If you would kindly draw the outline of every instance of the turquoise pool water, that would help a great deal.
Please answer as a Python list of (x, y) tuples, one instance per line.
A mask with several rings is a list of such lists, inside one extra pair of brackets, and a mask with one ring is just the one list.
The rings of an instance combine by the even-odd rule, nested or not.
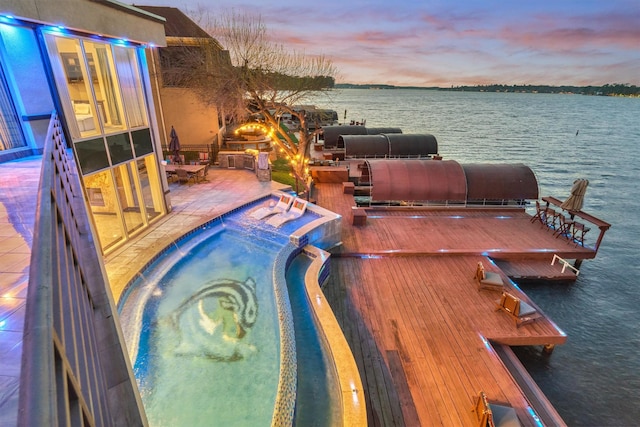
[[(277, 230), (249, 217), (255, 205), (231, 214), (182, 240), (166, 251), (129, 286), (120, 303), (121, 322), (148, 418), (152, 426), (200, 425), (213, 426), (247, 426), (270, 425), (276, 399), (280, 367), (280, 350), (278, 312), (274, 296), (273, 267), (276, 257), (287, 242), (290, 232), (318, 217), (310, 214)], [(298, 322), (312, 323), (308, 309), (301, 305), (302, 313), (297, 315)], [(317, 346), (318, 339), (303, 347)]]

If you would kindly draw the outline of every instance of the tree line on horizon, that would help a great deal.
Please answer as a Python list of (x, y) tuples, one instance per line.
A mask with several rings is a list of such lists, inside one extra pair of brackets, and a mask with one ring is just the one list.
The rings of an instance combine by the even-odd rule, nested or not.
[(543, 85), (507, 85), (501, 84), (466, 86), (452, 86), (448, 88), (436, 87), (404, 86), (399, 86), (379, 84), (358, 84), (340, 83), (333, 86), (338, 89), (350, 88), (357, 89), (413, 89), (432, 90), (482, 92), (508, 92), (531, 93), (568, 93), (599, 96), (629, 96), (640, 97), (640, 87), (628, 84), (606, 84), (602, 86), (579, 86), (563, 85), (559, 86)]

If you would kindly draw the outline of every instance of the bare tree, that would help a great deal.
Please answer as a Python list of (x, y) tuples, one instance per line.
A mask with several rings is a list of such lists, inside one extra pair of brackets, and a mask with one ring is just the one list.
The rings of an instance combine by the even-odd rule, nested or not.
[[(201, 63), (187, 55), (191, 60), (184, 61), (185, 69), (177, 73), (189, 80), (188, 85), (196, 90), (206, 103), (215, 105), (228, 116), (243, 120), (252, 114), (259, 115), (275, 132), (274, 142), (290, 163), (295, 176), (309, 191), (308, 160), (310, 145), (319, 129), (309, 130), (307, 112), (297, 107), (320, 92), (331, 90), (336, 72), (332, 62), (323, 56), (313, 56), (291, 50), (270, 40), (266, 26), (261, 17), (232, 11), (224, 14), (203, 28), (221, 44), (210, 42), (204, 43), (199, 47), (206, 52)], [(300, 124), (297, 136), (281, 128), (281, 117), (287, 113), (296, 118)], [(225, 50), (221, 51), (220, 44)]]

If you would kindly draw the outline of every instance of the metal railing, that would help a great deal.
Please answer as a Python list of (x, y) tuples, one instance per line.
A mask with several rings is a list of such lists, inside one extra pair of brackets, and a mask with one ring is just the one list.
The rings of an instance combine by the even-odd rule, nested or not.
[(146, 419), (124, 347), (120, 328), (101, 257), (92, 236), (90, 223), (76, 166), (67, 153), (65, 138), (55, 111), (51, 119), (45, 143), (34, 234), (26, 308), (19, 399), (19, 425), (30, 426), (129, 426), (146, 425)]
[(551, 265), (555, 265), (555, 262), (558, 261), (563, 265), (562, 268), (561, 272), (564, 273), (567, 267), (574, 271), (577, 277), (579, 274), (579, 270), (575, 267), (568, 261), (562, 258), (556, 254), (554, 254), (552, 260)]

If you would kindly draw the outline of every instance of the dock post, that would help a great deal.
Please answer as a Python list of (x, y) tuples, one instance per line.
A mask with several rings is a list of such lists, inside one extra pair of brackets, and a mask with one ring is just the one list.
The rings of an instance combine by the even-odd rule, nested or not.
[(547, 355), (551, 355), (555, 347), (555, 344), (548, 344), (543, 346), (543, 353), (545, 353)]

